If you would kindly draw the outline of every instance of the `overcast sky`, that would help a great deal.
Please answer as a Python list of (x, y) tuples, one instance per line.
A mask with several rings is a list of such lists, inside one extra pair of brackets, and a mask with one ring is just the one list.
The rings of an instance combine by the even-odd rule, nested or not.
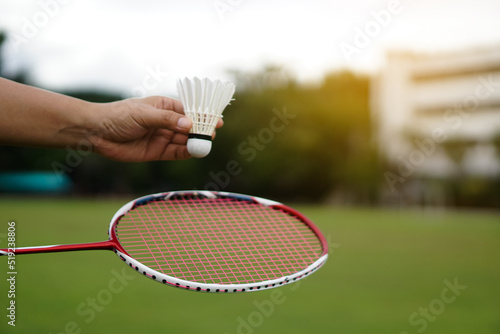
[(358, 71), (376, 71), (383, 62), (385, 52), (390, 49), (416, 50), (422, 52), (436, 52), (500, 44), (500, 0), (354, 0), (349, 2), (344, 0), (181, 0), (177, 1), (155, 0), (129, 1), (121, 0), (22, 0), (10, 1), (2, 0), (0, 4), (0, 29), (9, 33), (9, 41), (4, 52), (7, 71), (27, 68), (36, 84), (55, 89), (86, 87), (115, 89), (124, 94), (140, 95), (144, 78), (154, 71), (158, 82), (148, 81), (147, 93), (164, 93), (174, 91), (177, 77), (197, 75), (228, 79), (226, 69), (253, 70), (269, 63), (286, 66), (301, 80), (310, 81), (319, 79), (327, 72), (347, 66)]

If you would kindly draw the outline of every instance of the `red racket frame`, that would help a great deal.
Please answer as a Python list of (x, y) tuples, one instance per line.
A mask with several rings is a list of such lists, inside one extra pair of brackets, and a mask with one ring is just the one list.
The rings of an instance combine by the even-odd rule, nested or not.
[[(63, 245), (56, 245), (32, 247), (24, 247), (12, 249), (0, 249), (0, 256), (13, 254), (17, 255), (26, 254), (58, 252), (90, 250), (112, 250), (124, 261), (135, 270), (149, 277), (162, 283), (176, 287), (192, 290), (208, 292), (241, 292), (267, 289), (293, 282), (306, 276), (318, 269), (326, 262), (328, 255), (328, 244), (326, 239), (318, 228), (309, 219), (299, 212), (281, 203), (261, 198), (239, 194), (226, 192), (204, 191), (178, 191), (172, 192), (158, 193), (141, 197), (126, 204), (116, 212), (111, 221), (108, 233), (110, 238), (106, 241)], [(305, 269), (293, 275), (274, 280), (260, 282), (253, 284), (210, 284), (191, 282), (169, 276), (158, 272), (142, 264), (131, 257), (123, 248), (120, 243), (116, 234), (116, 226), (122, 216), (137, 205), (140, 205), (158, 198), (169, 198), (173, 196), (199, 196), (214, 197), (226, 197), (255, 202), (287, 213), (296, 217), (311, 229), (318, 238), (322, 246), (322, 252), (318, 260)]]

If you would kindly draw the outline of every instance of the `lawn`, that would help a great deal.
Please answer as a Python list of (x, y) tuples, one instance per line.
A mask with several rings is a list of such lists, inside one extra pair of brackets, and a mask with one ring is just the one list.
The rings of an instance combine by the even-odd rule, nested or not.
[[(328, 238), (330, 245), (330, 257), (325, 266), (305, 280), (277, 289), (241, 294), (219, 295), (193, 292), (167, 287), (134, 272), (109, 251), (92, 251), (16, 256), (16, 327), (7, 326), (8, 288), (6, 278), (0, 280), (0, 333), (195, 333), (288, 333), (386, 333), (390, 334), (437, 333), (500, 333), (500, 213), (439, 211), (429, 212), (377, 209), (300, 206), (298, 208), (316, 223)], [(7, 221), (16, 220), (17, 246), (29, 246), (106, 240), (108, 223), (116, 210), (129, 200), (9, 199), (0, 199), (0, 247), (6, 247)], [(8, 270), (6, 256), (0, 259), (0, 277), (4, 277)]]

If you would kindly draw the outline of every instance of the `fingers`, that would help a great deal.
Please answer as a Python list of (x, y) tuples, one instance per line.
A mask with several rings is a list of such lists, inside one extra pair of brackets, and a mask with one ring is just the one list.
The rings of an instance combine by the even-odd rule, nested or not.
[[(187, 146), (186, 145), (188, 137), (187, 135), (180, 133), (169, 134), (168, 131), (161, 131), (156, 134), (158, 142), (158, 147), (162, 147), (161, 152), (159, 157), (155, 157), (154, 160), (184, 160), (190, 158), (191, 156), (187, 150)], [(168, 144), (164, 143), (165, 138), (170, 138)]]
[(192, 126), (192, 121), (184, 115), (182, 103), (177, 100), (164, 97), (151, 97), (142, 99), (142, 106), (139, 113), (137, 121), (146, 128), (158, 128), (167, 129), (178, 132), (188, 133)]
[(181, 101), (172, 98), (164, 97), (156, 97), (161, 100), (161, 104), (159, 107), (160, 109), (171, 110), (172, 110), (180, 114), (184, 114), (184, 107)]
[(167, 129), (175, 131), (184, 133), (188, 133), (192, 126), (192, 121), (188, 118), (175, 112), (170, 110), (155, 109), (148, 112), (148, 125), (151, 127)]
[[(145, 127), (160, 128), (167, 129), (184, 133), (188, 133), (192, 126), (192, 121), (184, 115), (184, 108), (181, 101), (167, 97), (155, 96), (140, 99), (146, 106), (141, 114), (142, 123)], [(221, 117), (217, 123), (216, 128), (221, 128), (224, 123)]]
[(192, 121), (188, 118), (184, 116), (183, 116), (179, 118), (178, 119), (176, 125), (179, 130), (184, 132), (188, 132), (191, 129), (192, 125)]
[(135, 99), (158, 109), (169, 110), (175, 111), (180, 114), (184, 114), (184, 108), (182, 102), (179, 100), (164, 96), (150, 96), (145, 98)]
[(222, 127), (224, 123), (222, 118), (221, 117), (218, 121), (217, 126), (216, 124), (216, 128), (220, 128)]

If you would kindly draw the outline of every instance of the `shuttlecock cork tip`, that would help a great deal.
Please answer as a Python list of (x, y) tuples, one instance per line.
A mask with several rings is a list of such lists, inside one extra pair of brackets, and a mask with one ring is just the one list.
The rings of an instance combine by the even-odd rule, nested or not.
[(194, 134), (190, 134), (190, 135), (187, 142), (187, 149), (188, 151), (191, 155), (192, 156), (196, 158), (202, 158), (206, 156), (210, 153), (212, 145), (211, 137), (207, 136), (209, 138), (199, 138), (202, 136), (191, 136)]

